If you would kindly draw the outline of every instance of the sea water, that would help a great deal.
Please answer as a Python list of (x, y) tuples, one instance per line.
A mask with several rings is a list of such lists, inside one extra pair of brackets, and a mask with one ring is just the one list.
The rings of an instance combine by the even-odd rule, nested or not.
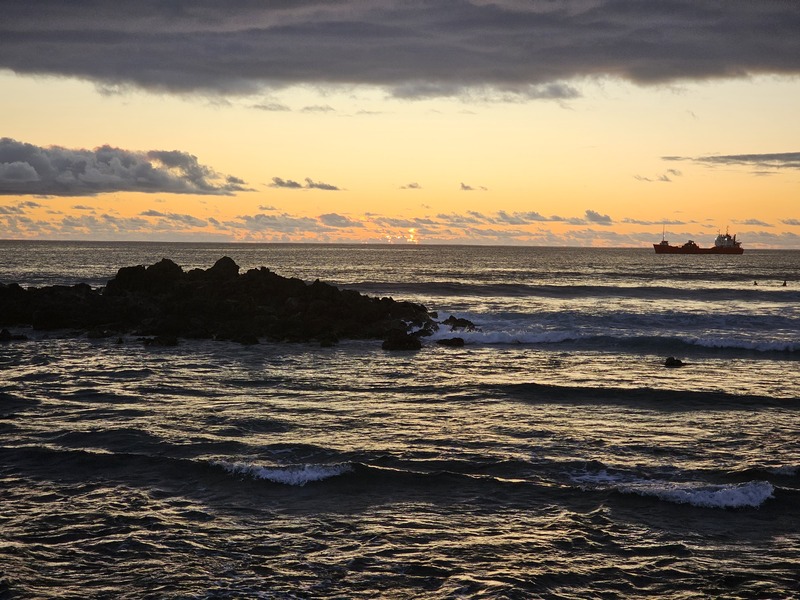
[[(68, 331), (46, 332), (15, 328), (30, 340), (0, 345), (0, 598), (795, 598), (800, 589), (800, 251), (747, 251), (742, 256), (672, 256), (641, 249), (0, 242), (0, 282), (36, 286), (84, 282), (101, 287), (122, 267), (170, 258), (185, 268), (206, 268), (228, 255), (243, 269), (266, 266), (282, 275), (324, 281), (373, 295), (423, 303), (442, 320), (451, 314), (474, 321), (475, 332), (440, 330), (417, 352), (385, 352), (377, 341), (343, 341), (333, 348), (268, 342), (248, 347), (229, 342), (187, 340), (172, 348), (145, 347), (132, 336), (96, 340)], [(440, 347), (437, 338), (464, 337), (464, 348)], [(664, 368), (668, 355), (683, 360), (681, 368)]]

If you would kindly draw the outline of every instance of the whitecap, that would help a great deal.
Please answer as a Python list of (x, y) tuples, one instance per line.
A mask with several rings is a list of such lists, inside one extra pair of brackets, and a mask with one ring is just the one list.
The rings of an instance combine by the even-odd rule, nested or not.
[(800, 350), (800, 344), (790, 341), (775, 340), (771, 341), (766, 340), (756, 341), (726, 338), (706, 338), (695, 337), (691, 338), (683, 338), (682, 341), (687, 344), (716, 349), (752, 350), (759, 352), (780, 352), (793, 353)]
[(287, 485), (302, 486), (308, 483), (323, 480), (353, 471), (352, 465), (346, 464), (336, 464), (330, 465), (310, 464), (286, 466), (266, 467), (251, 463), (239, 462), (215, 461), (214, 463), (230, 473), (246, 475), (255, 479), (261, 479)]
[(767, 481), (754, 481), (732, 485), (707, 485), (688, 483), (656, 482), (624, 485), (618, 490), (624, 493), (632, 493), (644, 496), (654, 496), (664, 501), (707, 508), (739, 508), (758, 507), (774, 495), (774, 487)]
[(620, 474), (613, 474), (604, 470), (594, 473), (584, 473), (572, 476), (573, 481), (596, 489), (612, 489), (621, 493), (655, 497), (664, 501), (706, 508), (752, 508), (760, 506), (774, 495), (774, 487), (767, 481), (755, 481), (736, 484), (706, 484), (698, 482), (677, 482), (658, 480), (646, 480)]

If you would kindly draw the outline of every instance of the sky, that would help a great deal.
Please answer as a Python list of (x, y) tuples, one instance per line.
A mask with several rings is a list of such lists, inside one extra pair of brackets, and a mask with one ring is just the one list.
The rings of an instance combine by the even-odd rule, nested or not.
[(134, 3), (105, 0), (3, 0), (0, 25), (0, 239), (477, 244), (621, 247), (645, 247), (662, 239), (710, 245), (718, 232), (735, 233), (745, 248), (800, 248), (800, 5), (793, 1), (687, 0), (140, 0)]

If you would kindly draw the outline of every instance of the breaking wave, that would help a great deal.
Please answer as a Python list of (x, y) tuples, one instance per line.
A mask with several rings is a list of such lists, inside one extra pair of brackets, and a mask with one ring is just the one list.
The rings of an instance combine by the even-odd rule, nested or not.
[(248, 476), (254, 479), (268, 480), (274, 483), (302, 487), (308, 483), (320, 481), (341, 475), (352, 471), (353, 467), (348, 464), (322, 465), (312, 464), (272, 467), (267, 467), (245, 462), (216, 461), (212, 463), (221, 467), (229, 473)]
[(572, 480), (586, 488), (609, 489), (625, 494), (634, 494), (647, 497), (654, 497), (664, 501), (680, 504), (688, 504), (696, 507), (729, 509), (742, 508), (757, 508), (769, 499), (774, 497), (774, 488), (771, 483), (764, 481), (755, 481), (736, 484), (708, 484), (697, 482), (675, 482), (659, 480), (646, 480), (611, 474), (604, 470), (599, 472), (572, 476)]

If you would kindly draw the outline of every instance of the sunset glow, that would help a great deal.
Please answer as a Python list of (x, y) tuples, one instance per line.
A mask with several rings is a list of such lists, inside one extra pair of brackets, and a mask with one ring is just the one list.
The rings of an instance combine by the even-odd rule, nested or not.
[[(796, 11), (787, 3), (765, 2), (756, 9), (725, 8), (721, 26), (712, 15), (674, 9), (624, 8), (612, 1), (553, 4), (454, 2), (451, 14), (389, 1), (369, 9), (358, 3), (298, 3), (292, 8), (256, 8), (229, 15), (224, 2), (205, 9), (209, 14), (164, 19), (133, 6), (63, 15), (54, 1), (34, 8), (20, 2), (0, 24), (0, 106), (5, 116), (0, 147), (0, 239), (61, 239), (513, 244), (639, 247), (659, 240), (664, 227), (670, 240), (710, 242), (719, 230), (738, 234), (748, 248), (800, 248), (800, 119), (800, 57)], [(138, 62), (126, 59), (125, 44), (160, 26), (164, 46), (137, 42)], [(48, 39), (52, 28), (96, 37), (96, 45)], [(250, 47), (254, 55), (222, 56), (216, 35)], [(749, 56), (736, 35), (745, 21), (758, 56)], [(642, 51), (639, 38), (656, 28), (664, 39)], [(302, 36), (305, 31), (327, 31), (327, 45)], [(561, 39), (540, 40), (541, 31), (556, 25)], [(205, 53), (179, 55), (187, 38)], [(615, 44), (639, 48), (641, 55), (609, 49)], [(362, 37), (343, 34), (344, 23), (362, 32)], [(125, 40), (119, 48), (104, 38), (114, 34)], [(508, 18), (519, 24), (504, 32), (499, 25)], [(673, 27), (686, 33), (670, 42)]]

